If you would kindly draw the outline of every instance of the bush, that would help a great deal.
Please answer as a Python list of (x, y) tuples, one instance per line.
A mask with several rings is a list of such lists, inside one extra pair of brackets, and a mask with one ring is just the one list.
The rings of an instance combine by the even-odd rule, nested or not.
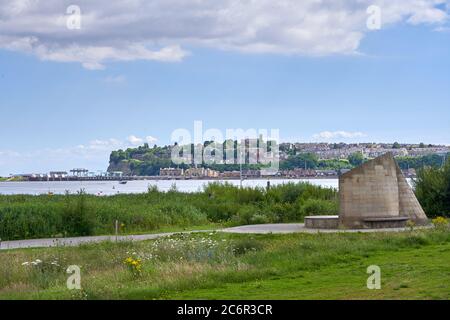
[(308, 199), (303, 201), (299, 204), (300, 208), (300, 213), (302, 217), (308, 216), (321, 215), (337, 215), (339, 211), (338, 204), (334, 202), (326, 200), (314, 199)]
[(416, 195), (424, 210), (429, 217), (436, 217), (443, 214), (446, 217), (450, 217), (450, 159), (443, 168), (426, 168), (419, 170), (417, 179), (415, 182), (415, 189)]
[(258, 224), (262, 224), (270, 222), (268, 218), (264, 215), (259, 213), (257, 207), (251, 205), (241, 206), (237, 215), (234, 220), (239, 224), (243, 225)]
[(89, 207), (87, 203), (87, 199), (88, 195), (82, 189), (75, 198), (66, 195), (66, 206), (64, 210), (62, 215), (63, 227), (63, 231), (66, 236), (88, 236), (94, 234), (96, 223), (93, 210)]
[(449, 225), (449, 220), (443, 217), (438, 217), (434, 219), (433, 218), (432, 222), (434, 226), (438, 229), (446, 229)]

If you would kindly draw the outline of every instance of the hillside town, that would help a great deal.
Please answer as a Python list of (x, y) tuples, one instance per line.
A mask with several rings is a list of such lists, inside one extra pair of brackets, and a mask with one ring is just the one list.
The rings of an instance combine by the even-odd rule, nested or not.
[[(351, 159), (356, 155), (360, 162), (375, 158), (389, 152), (396, 157), (405, 176), (414, 178), (419, 168), (425, 166), (441, 166), (450, 153), (450, 147), (443, 145), (408, 144), (366, 143), (347, 144), (343, 143), (280, 143), (279, 148), (280, 169), (272, 174), (273, 178), (295, 179), (302, 178), (334, 178), (348, 171), (359, 163)], [(176, 166), (170, 160), (170, 154), (173, 146), (157, 147), (140, 146), (140, 148), (115, 151), (111, 154), (110, 165), (106, 171), (93, 171), (83, 168), (77, 168), (67, 171), (53, 171), (46, 173), (32, 173), (12, 174), (2, 181), (51, 181), (104, 180), (165, 179), (258, 179), (265, 176), (258, 167), (245, 165), (241, 168), (235, 164), (222, 164), (218, 166)], [(151, 172), (140, 172), (136, 169), (140, 166), (146, 166), (152, 168)], [(118, 159), (116, 154), (121, 155)]]
[(280, 159), (286, 159), (290, 155), (300, 153), (312, 153), (317, 155), (321, 159), (345, 159), (355, 153), (361, 153), (364, 157), (369, 159), (378, 157), (390, 151), (396, 157), (416, 157), (434, 154), (439, 154), (444, 155), (450, 152), (450, 146), (440, 145), (426, 145), (422, 143), (416, 144), (400, 144), (396, 142), (392, 144), (382, 143), (356, 143), (352, 144), (340, 143), (280, 143)]

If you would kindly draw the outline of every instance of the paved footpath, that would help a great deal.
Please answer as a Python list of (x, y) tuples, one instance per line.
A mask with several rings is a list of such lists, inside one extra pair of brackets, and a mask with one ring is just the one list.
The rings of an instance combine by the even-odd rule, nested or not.
[(266, 224), (262, 225), (251, 225), (215, 230), (197, 230), (191, 231), (151, 234), (119, 236), (96, 236), (84, 237), (62, 238), (38, 239), (7, 241), (0, 242), (0, 250), (27, 248), (54, 247), (59, 246), (77, 246), (82, 244), (103, 242), (108, 241), (140, 241), (151, 240), (170, 236), (175, 234), (184, 233), (184, 234), (202, 232), (209, 233), (214, 231), (231, 233), (248, 234), (267, 234), (312, 233), (327, 233), (350, 232), (396, 232), (410, 230), (406, 228), (376, 229), (348, 230), (330, 230), (306, 229), (304, 224)]

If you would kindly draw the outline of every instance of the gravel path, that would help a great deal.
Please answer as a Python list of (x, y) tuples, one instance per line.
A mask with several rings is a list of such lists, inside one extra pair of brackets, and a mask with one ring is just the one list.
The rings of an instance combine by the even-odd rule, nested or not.
[[(170, 233), (165, 233), (138, 235), (120, 236), (97, 236), (85, 237), (63, 238), (41, 239), (6, 241), (0, 242), (0, 250), (27, 248), (52, 247), (61, 246), (76, 246), (88, 243), (95, 243), (109, 241), (140, 241), (149, 240), (171, 236), (180, 232), (174, 232)], [(376, 229), (348, 230), (328, 230), (306, 229), (304, 224), (265, 224), (263, 225), (251, 225), (215, 230), (221, 232), (245, 234), (267, 234), (271, 233), (276, 234), (303, 233), (327, 233), (350, 232), (397, 232), (410, 230), (406, 228)], [(195, 230), (193, 231), (188, 231), (180, 233), (212, 232), (212, 230)]]

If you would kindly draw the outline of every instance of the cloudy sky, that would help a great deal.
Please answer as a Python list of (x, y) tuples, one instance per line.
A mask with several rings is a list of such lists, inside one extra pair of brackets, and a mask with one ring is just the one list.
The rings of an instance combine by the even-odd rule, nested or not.
[(110, 150), (147, 143), (170, 144), (171, 133), (178, 128), (193, 130), (194, 120), (202, 120), (205, 128), (279, 129), (282, 140), (311, 141), (364, 141), (450, 143), (449, 123), (450, 109), (450, 1), (446, 0), (322, 0), (219, 0), (129, 0), (125, 1), (87, 0), (0, 0), (0, 106), (2, 121), (0, 128), (0, 175), (21, 172), (44, 172), (51, 169), (67, 170), (73, 167), (87, 167), (92, 170), (105, 170)]

